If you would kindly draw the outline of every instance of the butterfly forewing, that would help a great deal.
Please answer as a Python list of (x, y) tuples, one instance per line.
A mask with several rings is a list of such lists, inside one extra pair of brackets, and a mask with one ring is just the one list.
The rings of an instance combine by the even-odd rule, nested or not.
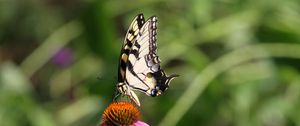
[(138, 35), (139, 32), (143, 25), (144, 25), (145, 21), (143, 14), (140, 14), (136, 16), (129, 27), (125, 37), (125, 39), (122, 46), (120, 57), (119, 69), (118, 76), (118, 81), (120, 82), (124, 82), (126, 69), (128, 60), (129, 53), (131, 50), (135, 40)]

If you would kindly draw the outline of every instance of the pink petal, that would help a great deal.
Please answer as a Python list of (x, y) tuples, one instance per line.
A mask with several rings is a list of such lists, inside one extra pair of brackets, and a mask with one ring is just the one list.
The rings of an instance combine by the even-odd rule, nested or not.
[(109, 126), (105, 123), (107, 122), (102, 122), (104, 123), (100, 123), (102, 124), (98, 126)]
[[(133, 124), (129, 126), (151, 126), (146, 123), (141, 121), (138, 121)], [(100, 123), (102, 124), (98, 126), (108, 126), (106, 122), (102, 122), (104, 123)]]
[(146, 123), (141, 121), (140, 121), (135, 122), (133, 125), (130, 126), (151, 126), (147, 124)]

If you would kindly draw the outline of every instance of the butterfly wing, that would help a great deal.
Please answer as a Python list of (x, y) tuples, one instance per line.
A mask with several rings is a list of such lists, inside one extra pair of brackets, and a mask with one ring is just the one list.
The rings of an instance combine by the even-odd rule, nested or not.
[(130, 51), (132, 48), (133, 44), (135, 40), (138, 35), (139, 32), (143, 25), (144, 25), (145, 21), (143, 14), (138, 14), (133, 20), (130, 26), (129, 27), (125, 37), (125, 39), (122, 46), (120, 57), (119, 67), (118, 74), (118, 81), (120, 82), (124, 82), (126, 69), (128, 60), (128, 56)]
[(124, 41), (121, 52), (120, 58), (118, 79), (119, 83), (117, 85), (118, 92), (115, 98), (121, 94), (126, 95), (140, 107), (140, 103), (138, 98), (132, 89), (138, 90), (151, 96), (158, 96), (168, 88), (170, 82), (176, 75), (167, 76), (164, 71), (160, 67), (160, 60), (156, 54), (157, 50), (156, 44), (157, 24), (157, 17), (154, 16), (149, 18), (146, 22), (143, 15), (139, 13), (134, 19), (129, 28)]
[(154, 16), (149, 18), (140, 30), (138, 35), (129, 53), (126, 71), (126, 83), (132, 88), (148, 94), (146, 95), (155, 96), (159, 95), (168, 88), (170, 80), (176, 76), (167, 77), (164, 71), (160, 67), (160, 60), (156, 54), (157, 50), (156, 44), (157, 34), (157, 17)]
[(132, 49), (133, 44), (139, 32), (143, 25), (144, 25), (145, 21), (143, 14), (138, 14), (133, 20), (131, 24), (128, 29), (128, 30), (125, 36), (125, 39), (122, 46), (120, 57), (118, 75), (118, 79), (117, 90), (114, 96), (114, 100), (116, 100), (121, 94), (127, 96), (139, 106), (140, 106), (140, 103), (137, 96), (136, 95), (125, 82), (126, 70), (128, 66), (127, 67), (129, 53)]

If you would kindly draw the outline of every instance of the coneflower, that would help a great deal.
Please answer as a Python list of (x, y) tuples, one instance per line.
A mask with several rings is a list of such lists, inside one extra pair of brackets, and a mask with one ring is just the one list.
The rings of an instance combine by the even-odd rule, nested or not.
[(101, 126), (149, 126), (149, 125), (139, 120), (140, 118), (140, 112), (138, 108), (136, 106), (129, 102), (113, 102), (106, 108), (102, 116), (103, 120)]

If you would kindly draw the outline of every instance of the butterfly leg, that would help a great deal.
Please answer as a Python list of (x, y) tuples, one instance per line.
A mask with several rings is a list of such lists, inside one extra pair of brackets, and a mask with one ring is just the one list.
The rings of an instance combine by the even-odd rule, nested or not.
[(117, 99), (121, 94), (118, 90), (114, 90), (116, 91), (114, 92), (112, 101), (116, 101)]
[(118, 93), (115, 97), (114, 99), (118, 97), (118, 96), (122, 94), (128, 96), (132, 102), (133, 101), (136, 105), (140, 106), (140, 104), (139, 100), (137, 96), (130, 88), (127, 84), (123, 83), (118, 83), (117, 85)]

